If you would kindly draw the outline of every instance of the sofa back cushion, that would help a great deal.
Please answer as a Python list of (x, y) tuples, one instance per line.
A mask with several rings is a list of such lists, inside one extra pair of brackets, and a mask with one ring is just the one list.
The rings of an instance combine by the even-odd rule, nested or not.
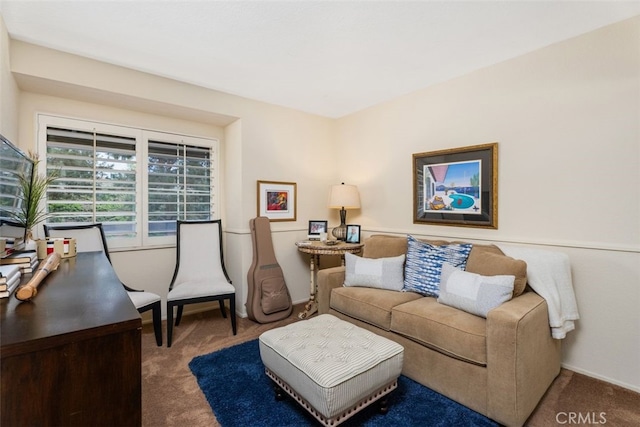
[(405, 237), (392, 236), (388, 235), (373, 235), (366, 239), (365, 238), (363, 252), (362, 256), (368, 258), (376, 258), (392, 257), (406, 254), (407, 250), (407, 238)]
[[(474, 243), (468, 258), (465, 270), (471, 272), (486, 276), (497, 275), (515, 275), (513, 298), (521, 295), (525, 290), (527, 282), (526, 268), (526, 262), (506, 256), (497, 246), (490, 244), (486, 245)], [(407, 236), (382, 235), (378, 234), (365, 239), (363, 253), (363, 257), (374, 258), (392, 257), (407, 253)], [(427, 239), (419, 239), (419, 241), (435, 245), (444, 245), (454, 243), (467, 243), (460, 241), (449, 242), (445, 240)]]
[[(363, 251), (363, 257), (370, 258), (375, 258), (392, 257), (407, 253), (407, 236), (376, 235), (372, 235), (364, 241), (365, 245)], [(425, 242), (434, 245), (442, 245), (450, 243), (450, 242), (443, 240), (419, 239), (419, 241)]]
[(527, 282), (527, 265), (525, 261), (519, 260), (506, 256), (498, 247), (491, 245), (474, 245), (466, 264), (466, 271), (486, 276), (507, 275), (511, 275), (515, 276), (513, 295), (514, 298), (520, 295), (524, 292)]

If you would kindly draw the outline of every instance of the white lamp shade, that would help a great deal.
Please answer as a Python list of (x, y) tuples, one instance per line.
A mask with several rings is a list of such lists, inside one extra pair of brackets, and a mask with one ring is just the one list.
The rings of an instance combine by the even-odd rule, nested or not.
[(356, 185), (350, 185), (341, 184), (339, 185), (332, 185), (329, 196), (328, 207), (338, 209), (344, 208), (345, 209), (359, 209), (361, 206), (359, 193)]

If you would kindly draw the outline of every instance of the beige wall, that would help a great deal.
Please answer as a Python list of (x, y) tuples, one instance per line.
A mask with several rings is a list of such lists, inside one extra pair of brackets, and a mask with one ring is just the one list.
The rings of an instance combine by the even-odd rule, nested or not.
[[(249, 220), (257, 215), (256, 180), (296, 182), (298, 191), (297, 221), (273, 223), (272, 228), (279, 243), (276, 252), (294, 301), (302, 302), (308, 299), (309, 290), (307, 258), (295, 250), (295, 242), (306, 237), (308, 220), (329, 215), (325, 206), (326, 195), (334, 174), (331, 145), (334, 139), (334, 121), (329, 119), (193, 86), (17, 41), (11, 41), (11, 70), (21, 89), (19, 123), (20, 142), (27, 148), (34, 147), (38, 112), (143, 127), (160, 131), (181, 132), (197, 136), (212, 137), (220, 139), (223, 163), (221, 181), (227, 264), (230, 275), (237, 290), (237, 311), (244, 316), (247, 285), (246, 275), (252, 258), (252, 246), (248, 226)], [(168, 249), (116, 252), (112, 256), (116, 270), (123, 281), (131, 286), (155, 292), (165, 297), (175, 262), (175, 249)], [(154, 264), (154, 269), (140, 268)]]
[[(564, 364), (569, 368), (640, 391), (640, 314), (640, 202), (639, 151), (640, 71), (638, 45), (640, 21), (636, 19), (614, 25), (371, 108), (336, 121), (209, 90), (14, 41), (10, 42), (11, 70), (21, 89), (19, 115), (1, 126), (18, 126), (21, 144), (34, 144), (35, 116), (39, 111), (118, 122), (130, 122), (160, 130), (179, 131), (221, 139), (225, 170), (223, 181), (228, 266), (239, 294), (238, 313), (245, 313), (246, 274), (252, 257), (247, 221), (256, 215), (256, 180), (292, 181), (298, 183), (298, 221), (272, 224), (276, 253), (295, 301), (305, 300), (308, 290), (308, 260), (295, 251), (294, 242), (306, 236), (307, 220), (328, 218), (333, 226), (338, 218), (325, 205), (329, 185), (342, 181), (359, 185), (363, 209), (349, 213), (348, 222), (362, 224), (365, 235), (377, 232), (424, 235), (526, 244), (567, 252), (572, 260), (574, 283), (582, 318), (564, 344)], [(499, 141), (499, 230), (413, 225), (411, 153), (484, 143)], [(129, 284), (165, 294), (173, 266), (174, 249), (114, 253), (115, 270)], [(7, 75), (2, 51), (1, 90), (16, 84)], [(156, 265), (151, 273), (141, 266)]]
[[(577, 322), (577, 330), (569, 334), (564, 346), (564, 364), (569, 368), (640, 390), (640, 190), (640, 18), (632, 19), (408, 95), (338, 120), (338, 142), (345, 153), (339, 169), (348, 171), (347, 181), (359, 184), (363, 206), (359, 217), (352, 217), (352, 222), (365, 224), (368, 232), (391, 232), (480, 239), (488, 241), (531, 244), (570, 254), (575, 289), (582, 319)], [(485, 143), (499, 141), (499, 230), (472, 229), (412, 224), (412, 153)]]
[(11, 76), (10, 61), (10, 39), (6, 29), (4, 21), (0, 14), (0, 133), (12, 142), (17, 145), (18, 129), (17, 111), (18, 109), (18, 87), (15, 81)]

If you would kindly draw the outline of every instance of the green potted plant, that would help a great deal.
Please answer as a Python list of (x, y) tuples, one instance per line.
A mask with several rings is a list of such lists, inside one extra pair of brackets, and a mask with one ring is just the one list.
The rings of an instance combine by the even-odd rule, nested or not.
[(29, 243), (33, 241), (32, 236), (33, 228), (40, 222), (51, 216), (46, 210), (41, 207), (41, 203), (46, 196), (49, 185), (59, 177), (59, 173), (56, 171), (46, 175), (39, 174), (37, 171), (40, 160), (36, 152), (29, 151), (28, 154), (33, 163), (33, 173), (27, 177), (24, 173), (17, 173), (18, 183), (20, 190), (20, 196), (22, 200), (20, 208), (16, 211), (12, 213), (12, 218), (15, 222), (26, 230), (25, 243), (28, 249), (36, 249), (29, 247)]

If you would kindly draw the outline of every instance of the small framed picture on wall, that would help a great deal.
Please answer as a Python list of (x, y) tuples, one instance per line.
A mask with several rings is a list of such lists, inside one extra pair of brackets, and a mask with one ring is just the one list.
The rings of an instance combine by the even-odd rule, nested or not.
[(347, 225), (347, 229), (346, 240), (347, 243), (360, 243), (361, 226), (359, 225)]
[(296, 183), (291, 182), (257, 181), (257, 216), (263, 216), (269, 218), (270, 221), (296, 221)]

